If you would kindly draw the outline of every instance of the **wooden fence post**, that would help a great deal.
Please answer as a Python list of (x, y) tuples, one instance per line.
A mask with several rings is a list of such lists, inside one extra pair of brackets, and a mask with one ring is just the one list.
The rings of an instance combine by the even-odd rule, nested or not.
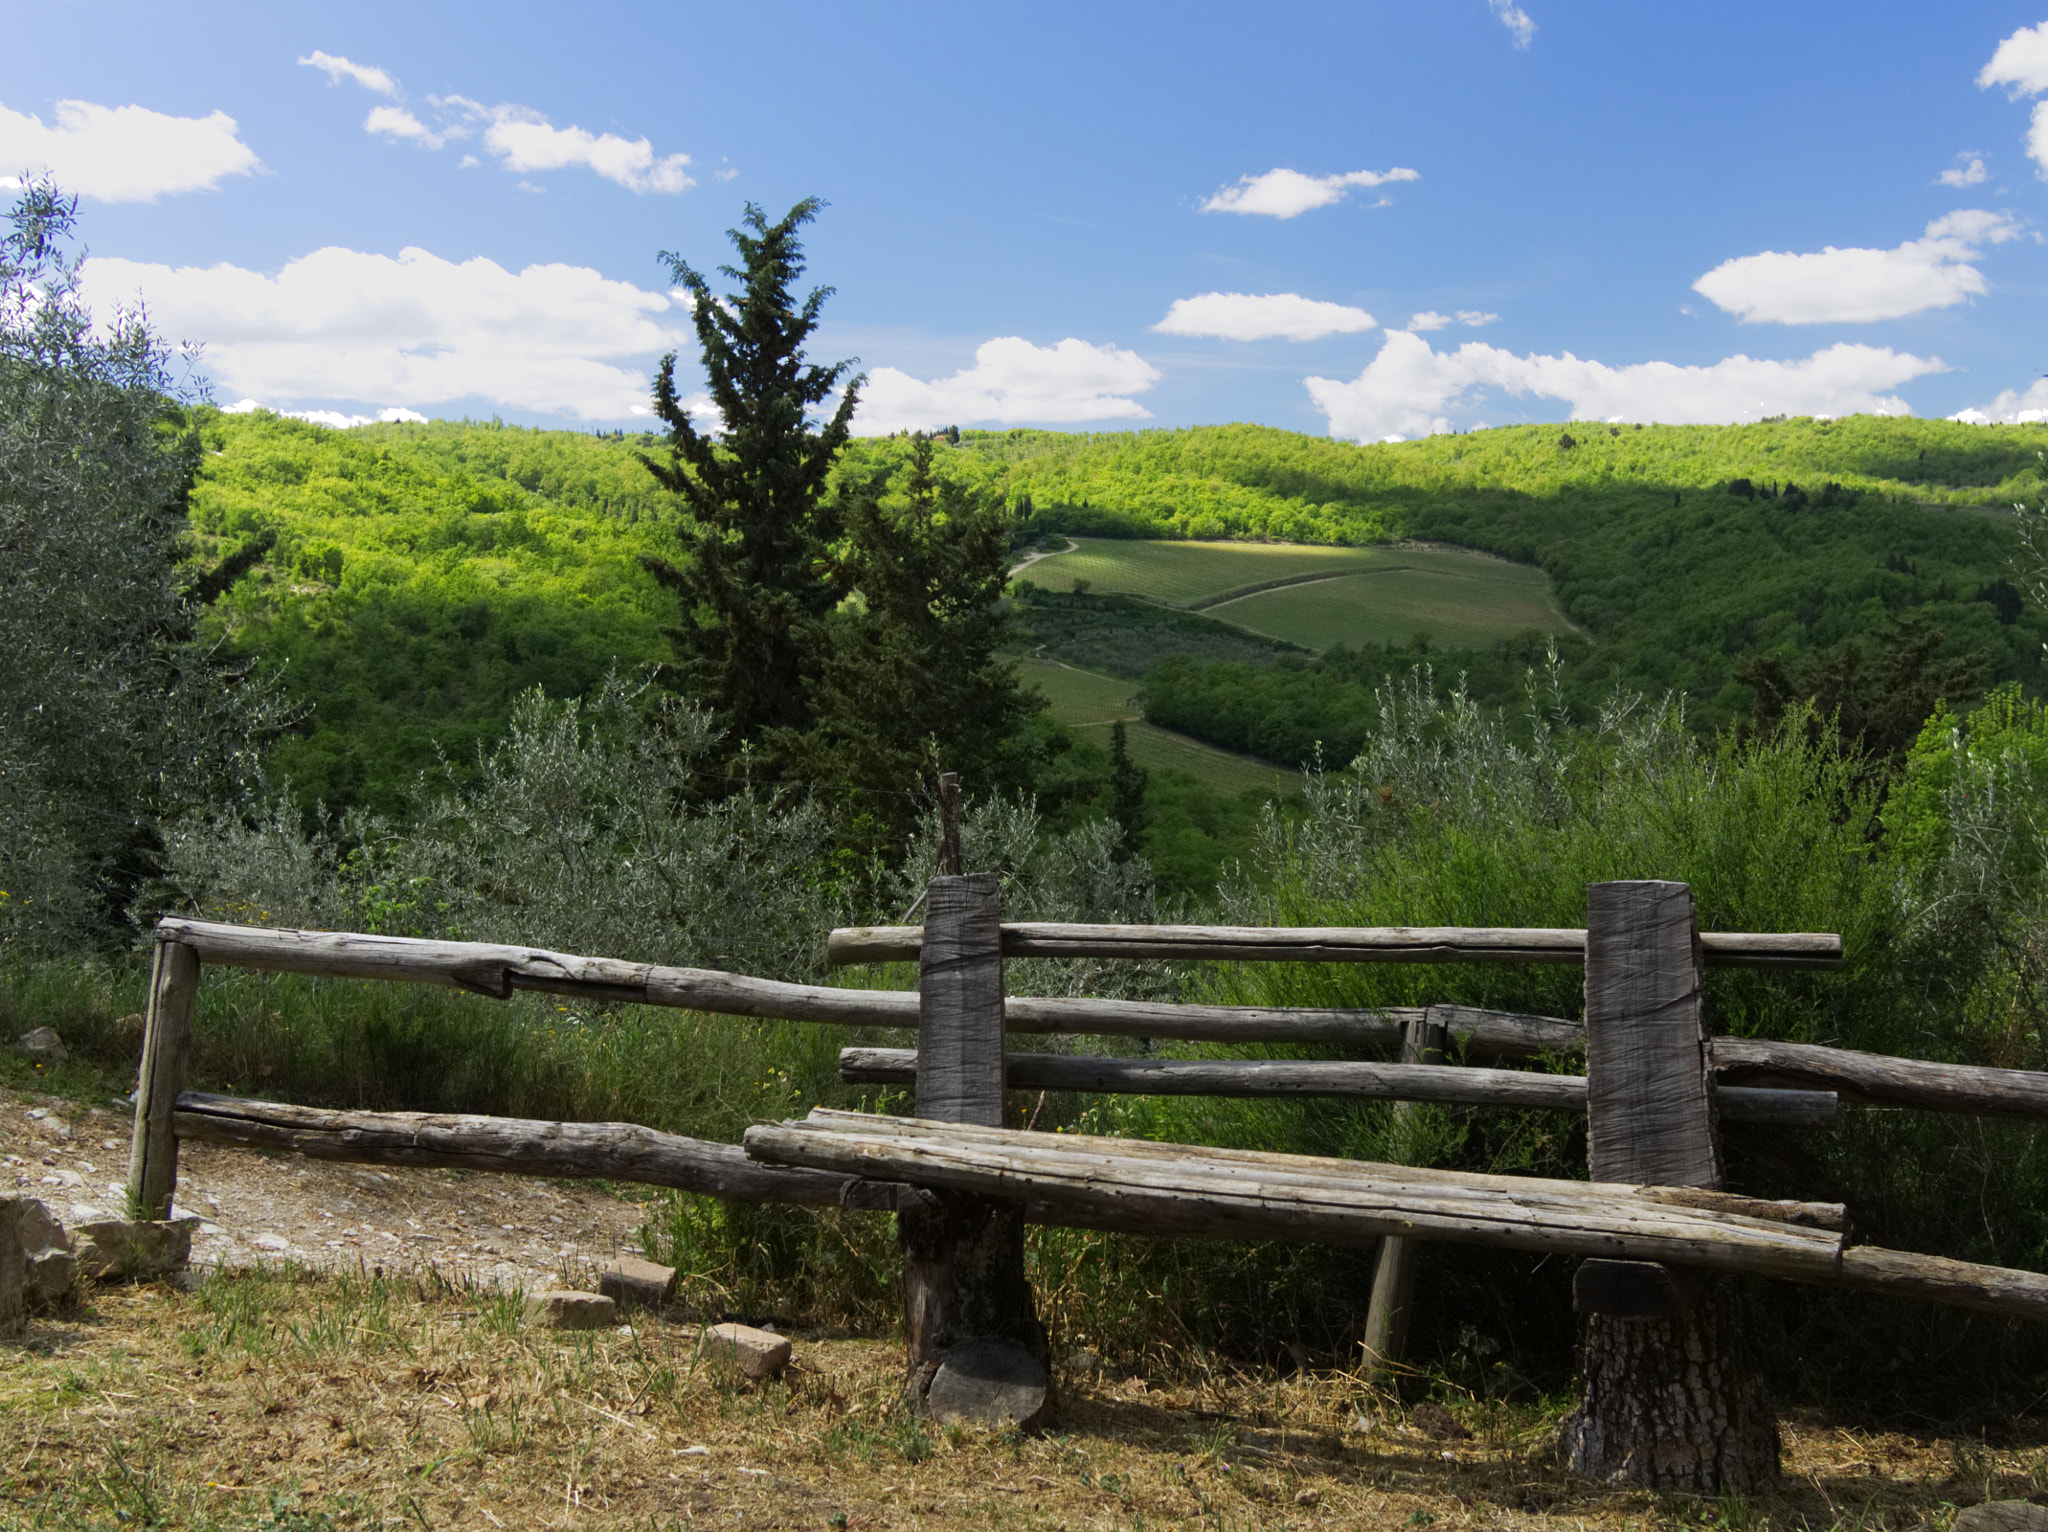
[[(1051, 1406), (1046, 1341), (1023, 1268), (1024, 1204), (939, 1190), (898, 1201), (898, 1236), (903, 1255), (907, 1369), (905, 1401), (942, 1419), (973, 1418), (1028, 1427), (1041, 1423)], [(917, 1116), (932, 1120), (1001, 1127), (1004, 1102), (1004, 1024), (999, 882), (995, 874), (936, 876), (928, 886), (920, 970), (920, 1009), (916, 1096)]]
[(195, 949), (181, 942), (159, 941), (155, 949), (134, 1112), (127, 1193), (130, 1217), (155, 1220), (169, 1218), (176, 1183), (177, 1142), (171, 1127), (176, 1098), (185, 1088), (201, 962)]
[[(1582, 1314), (1579, 1404), (1561, 1428), (1560, 1451), (1571, 1471), (1590, 1478), (1705, 1494), (1762, 1488), (1778, 1474), (1779, 1434), (1728, 1280), (1652, 1262), (1587, 1260), (1575, 1278), (1575, 1301)], [(1703, 990), (1703, 969), (1693, 897), (1683, 882), (1631, 881), (1590, 885), (1585, 963), (1589, 1161), (1594, 1181), (1718, 1189), (1722, 1181)]]
[[(1386, 1381), (1404, 1360), (1419, 1242), (1404, 1236), (1387, 1236), (1381, 1239), (1362, 1346), (1365, 1372), (1373, 1381)], [(1446, 1027), (1425, 1015), (1405, 1022), (1400, 1059), (1403, 1063), (1441, 1065), (1448, 1040)], [(1405, 1139), (1411, 1135), (1419, 1104), (1405, 1101), (1394, 1104), (1393, 1116)], [(1414, 1145), (1405, 1142), (1400, 1157), (1404, 1163), (1413, 1163)]]

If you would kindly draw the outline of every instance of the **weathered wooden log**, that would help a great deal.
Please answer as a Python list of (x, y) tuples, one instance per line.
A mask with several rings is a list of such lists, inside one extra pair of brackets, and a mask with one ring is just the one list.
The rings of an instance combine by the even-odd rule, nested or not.
[(1835, 1091), (1842, 1099), (1874, 1105), (2036, 1120), (2048, 1118), (2048, 1073), (1897, 1058), (1820, 1045), (1718, 1036), (1712, 1043), (1713, 1064), (1719, 1078), (1749, 1084), (1783, 1084)]
[[(1586, 1111), (1587, 1091), (1585, 1077), (1461, 1067), (1318, 1060), (1195, 1060), (1014, 1053), (1006, 1056), (1011, 1087), (1107, 1094), (1204, 1095), (1241, 1098), (1312, 1097), (1422, 1101), (1484, 1107)], [(1715, 1092), (1719, 1108), (1728, 1119), (1784, 1127), (1825, 1126), (1833, 1120), (1837, 1098), (1827, 1092), (1721, 1087)], [(858, 1047), (840, 1050), (841, 1079), (853, 1084), (914, 1085), (918, 1080), (919, 1053), (910, 1049)]]
[[(1093, 957), (1204, 960), (1445, 963), (1453, 962), (1580, 963), (1585, 959), (1586, 931), (1567, 928), (1326, 928), (1102, 925), (1030, 922), (1003, 925), (1003, 951), (1011, 957), (1078, 958)], [(1711, 966), (1833, 968), (1842, 964), (1841, 937), (1830, 933), (1710, 933), (1700, 939)], [(832, 962), (842, 964), (913, 960), (923, 939), (923, 927), (841, 927), (830, 934), (827, 953)]]
[(469, 1115), (329, 1110), (186, 1091), (178, 1097), (171, 1125), (180, 1139), (293, 1152), (317, 1159), (354, 1163), (466, 1169), (568, 1178), (599, 1178), (669, 1187), (735, 1200), (840, 1206), (847, 1177), (767, 1166), (749, 1158), (739, 1146), (698, 1140), (625, 1123), (569, 1123)]
[[(1343, 1158), (1172, 1143), (1144, 1139), (1094, 1138), (1057, 1132), (1030, 1136), (1031, 1146), (1107, 1146), (1117, 1157), (1143, 1159), (1171, 1167), (1194, 1155), (1217, 1172), (1247, 1176), (1261, 1182), (1319, 1187), (1332, 1182), (1346, 1186), (1387, 1167)], [(1623, 1192), (1636, 1200), (1839, 1233), (1846, 1229), (1846, 1210), (1843, 1204), (1761, 1199), (1725, 1192), (1683, 1187), (1627, 1186), (1592, 1189), (1596, 1192)], [(1017, 1140), (1016, 1130), (987, 1129), (821, 1107), (812, 1109), (801, 1126), (818, 1131), (892, 1138), (966, 1139), (1001, 1147)], [(1539, 1189), (1586, 1189), (1590, 1183), (1409, 1166), (1392, 1167), (1403, 1181), (1433, 1181), (1451, 1189), (1449, 1195), (1527, 1195)]]
[(1428, 1008), (1429, 1021), (1445, 1028), (1449, 1041), (1473, 1056), (1504, 1058), (1534, 1058), (1549, 1054), (1565, 1057), (1582, 1056), (1586, 1044), (1583, 1023), (1558, 1018), (1494, 1011), (1439, 1003)]
[[(1415, 1233), (1421, 1221), (1400, 1210), (1409, 1194), (1432, 1206), (1417, 1211), (1455, 1224), (1470, 1238), (1455, 1240), (1448, 1227), (1429, 1238), (1548, 1251), (1548, 1224), (1575, 1223), (1572, 1245), (1577, 1254), (1615, 1233), (1601, 1254), (1628, 1259), (1652, 1258), (1938, 1303), (2048, 1324), (2048, 1275), (1845, 1243), (1842, 1205), (1768, 1201), (1704, 1189), (1604, 1185), (1398, 1166), (1282, 1153), (969, 1127), (817, 1108), (803, 1121), (750, 1128), (746, 1153), (771, 1162), (835, 1168), (900, 1184), (1015, 1188), (1029, 1200), (1032, 1220), (1120, 1230), (1133, 1234), (1363, 1245), (1388, 1232)], [(1822, 1245), (1751, 1244), (1751, 1230), (1775, 1225)], [(1676, 1215), (1700, 1212), (1709, 1223), (1676, 1228), (1633, 1218), (1646, 1208)], [(1327, 1212), (1332, 1198), (1341, 1205), (1335, 1216), (1301, 1218), (1299, 1209)], [(880, 1146), (865, 1156), (844, 1147), (861, 1141)], [(1126, 1164), (1143, 1173), (1124, 1180)]]
[(756, 1125), (745, 1134), (746, 1152), (765, 1161), (1067, 1207), (1115, 1209), (1144, 1231), (1245, 1239), (1277, 1239), (1355, 1245), (1389, 1234), (1566, 1254), (1675, 1259), (1727, 1269), (1828, 1280), (1836, 1269), (1843, 1235), (1782, 1221), (1664, 1202), (1631, 1187), (1415, 1170), (1409, 1167), (1279, 1156), (1285, 1165), (1183, 1145), (1133, 1151), (1128, 1141), (927, 1124), (912, 1132), (845, 1131), (823, 1116), (806, 1123)]
[[(1695, 1278), (1680, 1261), (1661, 1264), (1639, 1258), (1588, 1260), (1575, 1272), (1574, 1297), (1582, 1316), (1578, 1362), (1580, 1401), (1560, 1427), (1559, 1453), (1571, 1471), (1587, 1478), (1702, 1494), (1757, 1490), (1777, 1477), (1779, 1430), (1739, 1312), (1724, 1280)], [(1684, 883), (1642, 880), (1589, 886), (1585, 990), (1589, 1168), (1595, 1180), (1719, 1190), (1723, 1177), (1704, 999), (1704, 964), (1691, 889)]]
[[(1424, 1017), (1424, 1007), (1394, 1007), (1371, 1009), (1236, 1007), (1092, 998), (1009, 997), (1005, 1002), (1005, 1026), (1008, 1033), (1139, 1037), (1152, 1039), (1274, 1044), (1327, 1043), (1392, 1052), (1399, 1047), (1404, 1025)], [(1493, 1013), (1476, 1013), (1489, 1019), (1480, 1023), (1486, 1037), (1521, 1040), (1521, 1029), (1492, 1023)], [(1557, 1024), (1576, 1033), (1571, 1023)]]
[(172, 1118), (176, 1099), (184, 1088), (191, 1048), (201, 959), (194, 947), (175, 941), (159, 943), (153, 956), (152, 977), (135, 1100), (127, 1192), (130, 1216), (146, 1220), (168, 1219), (175, 1194), (177, 1147)]

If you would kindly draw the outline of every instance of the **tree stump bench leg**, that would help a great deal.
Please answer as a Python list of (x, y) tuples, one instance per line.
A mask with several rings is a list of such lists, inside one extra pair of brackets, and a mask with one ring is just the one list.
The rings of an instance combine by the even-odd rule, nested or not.
[[(1576, 1275), (1575, 1299), (1584, 1316), (1579, 1351), (1580, 1402), (1562, 1426), (1558, 1450), (1571, 1471), (1591, 1479), (1706, 1494), (1763, 1488), (1777, 1476), (1780, 1444), (1777, 1424), (1755, 1362), (1737, 1292), (1727, 1279), (1655, 1263), (1588, 1260)], [(1589, 1162), (1594, 1181), (1715, 1188), (1722, 1186), (1696, 917), (1690, 888), (1677, 882), (1617, 882), (1589, 887), (1586, 988)]]

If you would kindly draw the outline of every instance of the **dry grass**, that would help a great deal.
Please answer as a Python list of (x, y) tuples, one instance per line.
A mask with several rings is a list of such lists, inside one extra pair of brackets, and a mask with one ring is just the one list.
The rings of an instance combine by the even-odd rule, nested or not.
[(1467, 1402), (1405, 1410), (1345, 1375), (1249, 1376), (1192, 1362), (1177, 1377), (1066, 1373), (1058, 1428), (1040, 1437), (934, 1428), (891, 1408), (900, 1355), (893, 1339), (802, 1335), (788, 1376), (758, 1389), (696, 1365), (693, 1326), (648, 1318), (632, 1329), (561, 1335), (524, 1324), (516, 1299), (423, 1276), (317, 1275), (287, 1269), (218, 1275), (188, 1294), (161, 1287), (96, 1289), (82, 1309), (36, 1322), (27, 1347), (0, 1349), (0, 1517), (7, 1526), (237, 1528), (774, 1526), (824, 1528), (955, 1526), (1088, 1529), (1291, 1527), (1946, 1527), (1955, 1507), (2048, 1485), (2048, 1449), (2037, 1431), (2005, 1446), (1841, 1429), (1814, 1418), (1787, 1421), (1786, 1479), (1770, 1497), (1712, 1503), (1590, 1488), (1564, 1479), (1546, 1460), (1555, 1411)]

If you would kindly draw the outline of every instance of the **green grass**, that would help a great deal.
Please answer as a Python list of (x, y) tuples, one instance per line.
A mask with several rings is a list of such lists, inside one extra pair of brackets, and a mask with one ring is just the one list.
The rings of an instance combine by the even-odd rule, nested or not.
[(1365, 643), (1404, 643), (1421, 631), (1442, 645), (1477, 647), (1530, 630), (1553, 633), (1571, 628), (1542, 570), (1462, 549), (1406, 545), (1370, 548), (1320, 548), (1295, 545), (1079, 539), (1076, 549), (1036, 561), (1027, 577), (1055, 591), (1082, 580), (1089, 591), (1130, 595), (1185, 608), (1312, 650)]
[(1181, 771), (1223, 792), (1236, 793), (1248, 788), (1284, 794), (1300, 789), (1300, 775), (1288, 768), (1210, 746), (1143, 721), (1134, 682), (1035, 658), (1020, 663), (1020, 674), (1026, 686), (1035, 686), (1046, 695), (1054, 716), (1092, 743), (1108, 749), (1113, 724), (1120, 719), (1126, 721), (1128, 749), (1133, 760), (1144, 769)]
[(1328, 548), (1281, 544), (1142, 541), (1082, 538), (1075, 550), (1052, 555), (1034, 563), (1023, 577), (1053, 590), (1071, 589), (1075, 580), (1085, 580), (1094, 592), (1133, 594), (1176, 606), (1191, 606), (1264, 581), (1322, 573), (1348, 573), (1379, 566), (1388, 559), (1385, 550), (1374, 548)]

